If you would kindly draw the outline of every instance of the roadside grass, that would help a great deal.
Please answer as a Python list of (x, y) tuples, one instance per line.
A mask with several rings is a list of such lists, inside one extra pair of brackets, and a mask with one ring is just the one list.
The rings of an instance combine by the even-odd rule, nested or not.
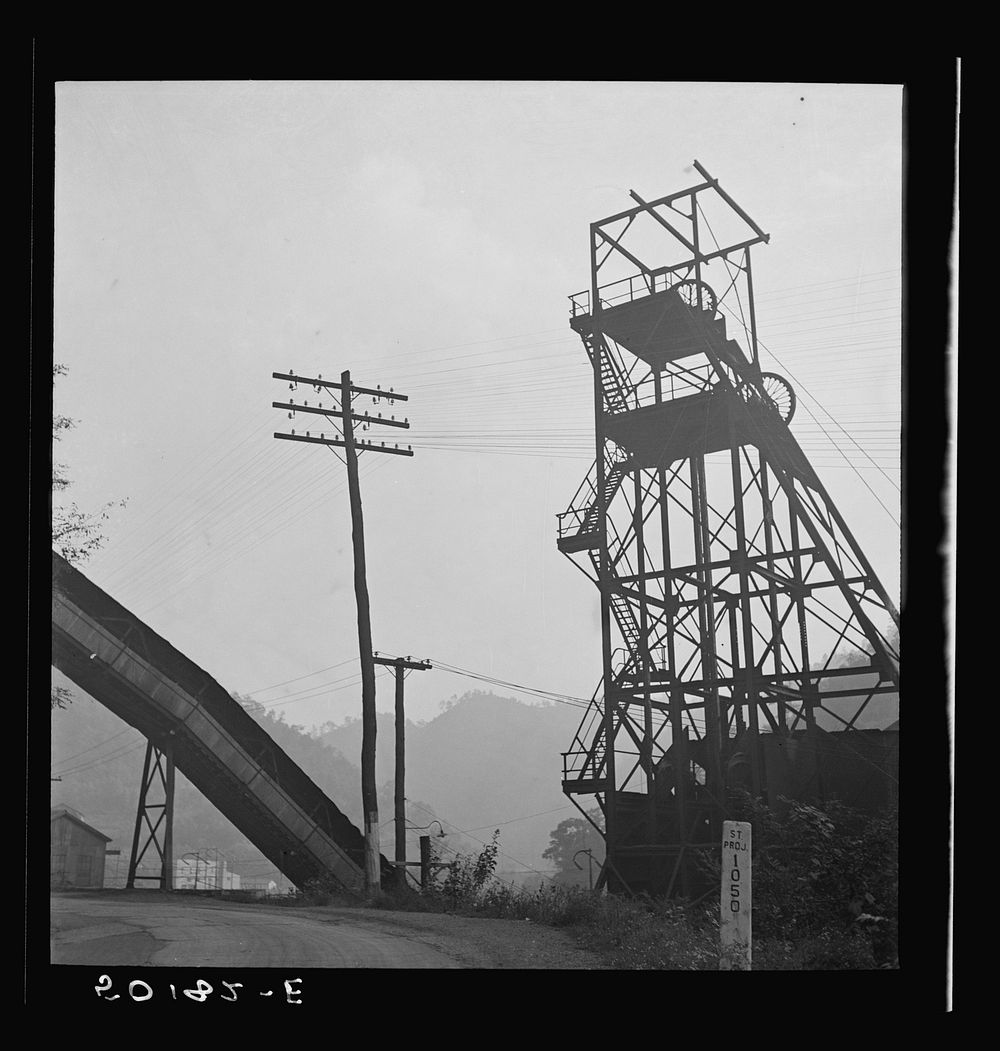
[[(353, 899), (330, 888), (311, 886), (300, 895), (286, 900), (288, 905), (359, 907), (370, 909), (422, 913), (449, 913), (471, 917), (525, 921), (566, 931), (582, 949), (595, 953), (611, 968), (623, 970), (717, 970), (719, 966), (719, 926), (711, 907), (642, 897), (627, 898), (553, 884), (531, 891), (490, 880), (473, 895), (446, 895), (440, 885), (421, 892), (411, 887), (385, 887), (376, 895)], [(880, 968), (873, 953), (871, 939), (864, 930), (855, 925), (786, 937), (754, 938), (753, 970), (870, 970)]]
[[(788, 811), (780, 817), (748, 798), (733, 801), (739, 815), (754, 823), (754, 929), (753, 970), (857, 970), (898, 969), (898, 879), (896, 814), (864, 815), (832, 802), (823, 808), (787, 801)], [(583, 948), (597, 954), (613, 969), (717, 970), (719, 966), (719, 929), (717, 903), (709, 899), (689, 904), (682, 901), (610, 895), (554, 883), (533, 891), (508, 885), (495, 877), (498, 831), (478, 857), (458, 855), (443, 870), (448, 874), (420, 892), (409, 886), (387, 886), (376, 895), (349, 902), (334, 887), (315, 882), (303, 889), (299, 902), (311, 905), (334, 904), (413, 912), (447, 912), (468, 916), (526, 921), (567, 931)], [(704, 874), (710, 885), (719, 885), (718, 859), (706, 862)]]
[[(581, 948), (598, 955), (608, 967), (621, 970), (717, 970), (719, 962), (719, 923), (710, 908), (642, 897), (632, 899), (553, 884), (530, 892), (492, 880), (475, 895), (461, 899), (444, 895), (440, 886), (423, 893), (412, 887), (389, 887), (372, 896), (351, 896), (339, 888), (314, 883), (298, 894), (268, 897), (246, 891), (174, 892), (174, 896), (207, 898), (250, 905), (297, 908), (324, 906), (421, 913), (445, 913), (486, 919), (497, 918), (549, 926), (569, 934)], [(811, 933), (800, 933), (793, 937), (754, 937), (753, 970), (869, 970), (887, 967), (873, 950), (873, 939), (862, 923)]]
[[(422, 894), (411, 889), (384, 891), (364, 904), (369, 908), (422, 912), (450, 912), (466, 916), (526, 921), (566, 931), (582, 948), (599, 955), (610, 968), (625, 970), (717, 970), (719, 966), (719, 921), (709, 908), (643, 897), (631, 899), (555, 885), (531, 891), (495, 884), (484, 889), (476, 898), (452, 902), (439, 893)], [(869, 970), (878, 968), (869, 936), (861, 929), (855, 926), (786, 938), (754, 939), (753, 970)]]

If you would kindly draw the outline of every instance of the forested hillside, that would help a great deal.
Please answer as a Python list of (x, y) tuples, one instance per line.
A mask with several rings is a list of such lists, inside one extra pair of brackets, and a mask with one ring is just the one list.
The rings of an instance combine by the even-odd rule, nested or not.
[[(514, 699), (476, 691), (442, 704), (441, 714), (424, 723), (406, 723), (406, 771), (407, 823), (416, 829), (408, 834), (407, 857), (418, 859), (418, 836), (438, 832), (437, 818), (448, 835), (432, 839), (443, 862), (456, 853), (475, 853), (499, 828), (501, 855), (498, 869), (509, 876), (552, 872), (552, 860), (543, 856), (559, 823), (580, 815), (561, 791), (562, 752), (568, 749), (581, 716), (580, 708), (566, 704), (525, 704)], [(75, 699), (68, 707), (52, 711), (52, 777), (52, 802), (63, 802), (82, 812), (85, 820), (113, 838), (111, 846), (127, 856), (130, 848), (144, 754), (142, 736), (56, 673)], [(245, 705), (275, 741), (360, 829), (361, 825), (360, 776), (361, 720), (354, 719), (310, 733), (243, 699)], [(176, 778), (175, 857), (192, 850), (218, 849), (231, 859), (231, 868), (247, 878), (276, 878), (274, 868), (239, 831), (182, 776)], [(378, 716), (377, 749), (381, 850), (390, 859), (394, 853), (393, 790), (394, 768), (394, 727), (391, 713)], [(898, 719), (898, 697), (894, 694), (874, 697), (859, 720), (858, 726), (884, 728)], [(841, 681), (842, 688), (863, 687), (870, 677), (860, 674)]]
[[(109, 849), (122, 851), (118, 875), (124, 875), (131, 849), (146, 743), (142, 735), (54, 670), (53, 683), (63, 688), (72, 702), (51, 712), (51, 805), (65, 804), (82, 813), (84, 820), (112, 838)], [(231, 869), (247, 880), (273, 880), (280, 886), (288, 884), (272, 865), (228, 819), (178, 771), (175, 790), (174, 857), (179, 858), (189, 851), (224, 853)], [(283, 715), (246, 705), (265, 730), (358, 828), (362, 828), (359, 766), (300, 727), (286, 723)], [(388, 858), (393, 856), (393, 801), (391, 781), (380, 785), (379, 803), (382, 820), (381, 849)], [(436, 816), (428, 803), (411, 793), (410, 824), (426, 825)], [(449, 842), (466, 853), (479, 845), (475, 840), (453, 836)], [(418, 857), (417, 832), (410, 836), (410, 856)], [(142, 861), (153, 861), (151, 852)]]
[[(524, 704), (514, 699), (476, 691), (443, 705), (441, 713), (427, 723), (406, 725), (406, 793), (409, 800), (423, 800), (441, 817), (450, 836), (441, 844), (465, 851), (475, 849), (499, 827), (501, 855), (499, 867), (505, 872), (551, 871), (551, 864), (541, 856), (550, 844), (550, 833), (561, 820), (578, 812), (561, 791), (562, 751), (568, 749), (582, 713), (578, 707), (561, 704)], [(361, 720), (352, 720), (344, 725), (325, 727), (319, 740), (356, 762), (360, 762)], [(394, 740), (392, 715), (378, 717), (378, 782), (385, 785), (393, 778)], [(453, 834), (455, 829), (468, 833), (465, 844)], [(418, 822), (419, 811), (414, 811), (413, 823), (428, 824), (430, 817)]]
[[(59, 677), (59, 683), (68, 689), (73, 701), (67, 707), (52, 709), (51, 774), (51, 805), (64, 803), (81, 812), (87, 822), (113, 838), (108, 848), (122, 850), (122, 867), (130, 853), (146, 743), (143, 736), (69, 681)], [(231, 869), (247, 879), (274, 879), (279, 885), (283, 882), (271, 863), (178, 771), (175, 792), (174, 853), (177, 858), (189, 851), (219, 851), (228, 857)], [(360, 825), (360, 773), (353, 765), (308, 735), (266, 712), (256, 716), (270, 735), (356, 825)]]

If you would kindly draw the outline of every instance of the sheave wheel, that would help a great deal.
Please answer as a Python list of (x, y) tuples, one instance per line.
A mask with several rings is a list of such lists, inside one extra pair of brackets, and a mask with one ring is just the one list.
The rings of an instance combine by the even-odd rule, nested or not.
[(702, 308), (708, 312), (713, 318), (718, 308), (717, 298), (713, 290), (705, 283), (691, 279), (682, 281), (672, 287), (686, 304), (692, 307), (698, 307), (698, 290), (701, 289)]
[(796, 401), (794, 391), (789, 382), (780, 375), (768, 373), (761, 373), (762, 382), (761, 389), (764, 404), (778, 413), (783, 422), (788, 423), (795, 411)]

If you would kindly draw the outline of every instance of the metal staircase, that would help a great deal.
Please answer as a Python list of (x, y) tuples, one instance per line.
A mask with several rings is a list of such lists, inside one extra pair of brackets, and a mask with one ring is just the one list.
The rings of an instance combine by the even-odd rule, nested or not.
[[(595, 461), (574, 497), (569, 509), (558, 517), (560, 522), (559, 537), (557, 543), (560, 550), (567, 554), (595, 548), (599, 545), (599, 535), (597, 531), (599, 511), (599, 502), (597, 498), (597, 465)], [(605, 455), (605, 480), (603, 489), (604, 505), (608, 505), (615, 495), (628, 471), (628, 461), (624, 459), (614, 459)]]
[[(605, 469), (605, 481), (603, 489), (604, 507), (608, 506), (620, 487), (622, 482), (628, 471), (628, 460), (623, 460), (611, 462), (606, 460)], [(587, 509), (580, 531), (582, 533), (589, 533), (596, 529), (599, 512), (599, 503), (596, 498)]]
[[(601, 383), (604, 398), (608, 411), (612, 413), (625, 412), (635, 407), (634, 391), (628, 380), (623, 364), (613, 356), (609, 348), (605, 345), (604, 352), (599, 354)], [(583, 341), (592, 364), (597, 350), (593, 335), (584, 335)]]
[(601, 706), (601, 682), (584, 715), (568, 752), (563, 753), (563, 788), (565, 792), (588, 794), (605, 790), (605, 775), (606, 737)]
[[(559, 530), (558, 547), (566, 554), (596, 548), (599, 542), (597, 530), (600, 503), (597, 485), (597, 461), (595, 460), (572, 500), (569, 508), (559, 518)], [(602, 392), (609, 413), (627, 412), (636, 406), (635, 390), (629, 382), (624, 367), (605, 345), (604, 352), (599, 354)], [(604, 461), (604, 482), (602, 494), (605, 508), (617, 492), (629, 468), (627, 457), (615, 458), (606, 451)], [(597, 350), (593, 337), (585, 334), (583, 340), (592, 363)]]
[[(633, 661), (637, 661), (640, 650), (641, 631), (630, 602), (621, 592), (621, 585), (614, 562), (609, 550), (608, 571), (611, 576), (612, 588), (610, 595), (610, 606), (623, 639)], [(600, 561), (597, 551), (589, 550), (589, 556), (595, 571), (599, 577)]]

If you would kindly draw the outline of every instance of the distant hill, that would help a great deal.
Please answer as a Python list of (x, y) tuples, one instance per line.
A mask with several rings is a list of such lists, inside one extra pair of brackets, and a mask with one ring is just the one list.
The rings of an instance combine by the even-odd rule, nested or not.
[[(832, 691), (856, 691), (858, 695), (831, 700), (829, 707), (843, 717), (850, 719), (864, 703), (854, 725), (859, 729), (886, 729), (900, 719), (898, 692), (876, 694), (866, 701), (869, 691), (878, 681), (877, 674), (869, 670), (868, 655), (853, 651), (831, 661), (831, 667), (839, 669), (858, 668), (857, 674), (827, 678), (821, 687), (821, 692)], [(842, 730), (844, 725), (820, 709), (817, 713), (817, 722), (820, 727), (829, 731)], [(897, 653), (899, 649), (898, 632), (892, 629), (889, 634), (889, 644)], [(823, 666), (828, 658), (824, 657), (818, 666)]]
[[(501, 867), (506, 870), (535, 869), (548, 872), (551, 867), (541, 854), (549, 845), (549, 834), (561, 820), (578, 813), (561, 791), (562, 752), (568, 749), (583, 711), (566, 704), (526, 704), (513, 699), (479, 691), (465, 694), (430, 721), (406, 726), (406, 795), (409, 800), (422, 799), (446, 824), (446, 830), (468, 830), (466, 842), (450, 835), (444, 843), (466, 852), (489, 838), (493, 830), (500, 827)], [(343, 725), (324, 728), (318, 739), (353, 762), (360, 762), (361, 722), (355, 719)], [(377, 735), (377, 780), (388, 789), (394, 775), (394, 734), (392, 714), (379, 715)], [(410, 819), (416, 824), (420, 811), (411, 811)], [(420, 825), (432, 821), (427, 815)]]
[[(886, 729), (900, 718), (898, 692), (875, 694), (865, 705), (854, 725), (859, 729)], [(822, 690), (857, 690), (857, 697), (843, 698), (831, 703), (830, 707), (843, 717), (850, 718), (865, 700), (868, 691), (877, 681), (877, 675), (860, 673), (826, 681)], [(843, 729), (843, 725), (820, 709), (817, 713), (817, 724), (830, 732)]]
[[(406, 773), (407, 819), (412, 826), (430, 826), (437, 817), (449, 835), (432, 839), (443, 861), (456, 851), (473, 854), (499, 828), (502, 855), (498, 867), (507, 874), (551, 871), (542, 854), (557, 823), (578, 813), (561, 791), (562, 752), (568, 749), (583, 712), (567, 704), (525, 704), (513, 698), (476, 691), (443, 706), (440, 714), (425, 723), (406, 723)], [(75, 700), (67, 709), (52, 711), (52, 772), (63, 779), (52, 784), (51, 803), (65, 803), (82, 812), (85, 820), (113, 838), (112, 848), (130, 851), (144, 750), (144, 739), (109, 711), (54, 672), (72, 690)], [(360, 718), (309, 733), (249, 704), (253, 716), (357, 827), (361, 828), (360, 765), (362, 728)], [(175, 853), (216, 847), (234, 859), (231, 867), (246, 877), (275, 877), (274, 869), (232, 824), (182, 776), (177, 777)], [(377, 758), (382, 853), (393, 857), (394, 716), (387, 713), (378, 715)], [(898, 694), (874, 696), (857, 722), (860, 728), (885, 728), (899, 719)], [(873, 676), (861, 673), (838, 680), (836, 688), (864, 690)], [(408, 836), (407, 857), (418, 858), (417, 831)], [(828, 729), (838, 729), (840, 724), (820, 711), (819, 723)]]
[[(578, 814), (561, 791), (562, 752), (568, 749), (581, 717), (580, 709), (561, 704), (531, 705), (489, 693), (467, 693), (427, 723), (406, 725), (406, 792), (408, 799), (421, 798), (447, 822), (447, 829), (469, 830), (469, 835), (484, 841), (497, 826), (501, 833), (501, 868), (550, 870), (541, 853), (549, 846), (549, 834), (561, 820)], [(381, 807), (383, 817), (391, 816), (391, 785), (394, 774), (394, 731), (392, 714), (385, 713), (378, 716), (377, 743), (377, 777), (390, 808)], [(353, 762), (360, 763), (361, 720), (324, 728), (318, 739)], [(898, 694), (874, 695), (856, 722), (859, 729), (884, 729), (899, 719)], [(858, 689), (858, 702), (846, 704), (852, 715), (874, 677), (862, 672), (836, 680), (836, 689)], [(843, 725), (820, 710), (817, 721), (828, 730), (840, 730)], [(429, 824), (431, 817), (411, 808), (408, 817), (414, 824)], [(450, 837), (448, 841), (467, 853), (478, 846)], [(383, 834), (391, 837), (391, 826)]]
[[(68, 689), (73, 701), (65, 708), (51, 711), (51, 777), (50, 805), (64, 803), (82, 813), (84, 820), (112, 838), (108, 848), (121, 851), (120, 859), (110, 865), (108, 876), (124, 879), (130, 854), (146, 744), (142, 735), (54, 670), (54, 682)], [(309, 733), (250, 703), (247, 708), (269, 734), (359, 829), (363, 826), (360, 787), (360, 720), (344, 728), (344, 747), (351, 759)], [(247, 880), (275, 880), (280, 886), (288, 884), (258, 849), (179, 772), (175, 789), (174, 853), (177, 858), (190, 851), (219, 851), (228, 857), (231, 869)], [(389, 778), (380, 777), (381, 852), (391, 858), (394, 854), (392, 719), (380, 727), (379, 770), (389, 770)], [(471, 836), (450, 835), (433, 841), (443, 862), (456, 850), (469, 854), (482, 848), (479, 839), (489, 839), (489, 832), (478, 832)], [(422, 795), (418, 785), (410, 781), (407, 794), (410, 801), (408, 820), (412, 825), (428, 825), (438, 816), (432, 802)], [(418, 831), (409, 836), (408, 857), (419, 858)], [(154, 861), (150, 852), (143, 863)], [(491, 807), (487, 819), (497, 814)]]
[[(54, 680), (70, 690), (73, 700), (66, 708), (52, 710), (51, 757), (52, 781), (50, 794), (52, 806), (62, 802), (80, 811), (87, 822), (113, 838), (108, 848), (121, 850), (120, 874), (124, 875), (131, 849), (145, 750), (144, 737), (68, 680), (54, 672)], [(280, 885), (286, 884), (271, 864), (229, 820), (178, 772), (175, 789), (174, 856), (180, 858), (185, 852), (216, 849), (230, 858), (230, 868), (247, 879), (273, 879)], [(361, 823), (360, 772), (350, 763), (305, 733), (266, 713), (255, 715), (270, 735), (359, 828)], [(151, 852), (143, 862), (153, 860)]]

